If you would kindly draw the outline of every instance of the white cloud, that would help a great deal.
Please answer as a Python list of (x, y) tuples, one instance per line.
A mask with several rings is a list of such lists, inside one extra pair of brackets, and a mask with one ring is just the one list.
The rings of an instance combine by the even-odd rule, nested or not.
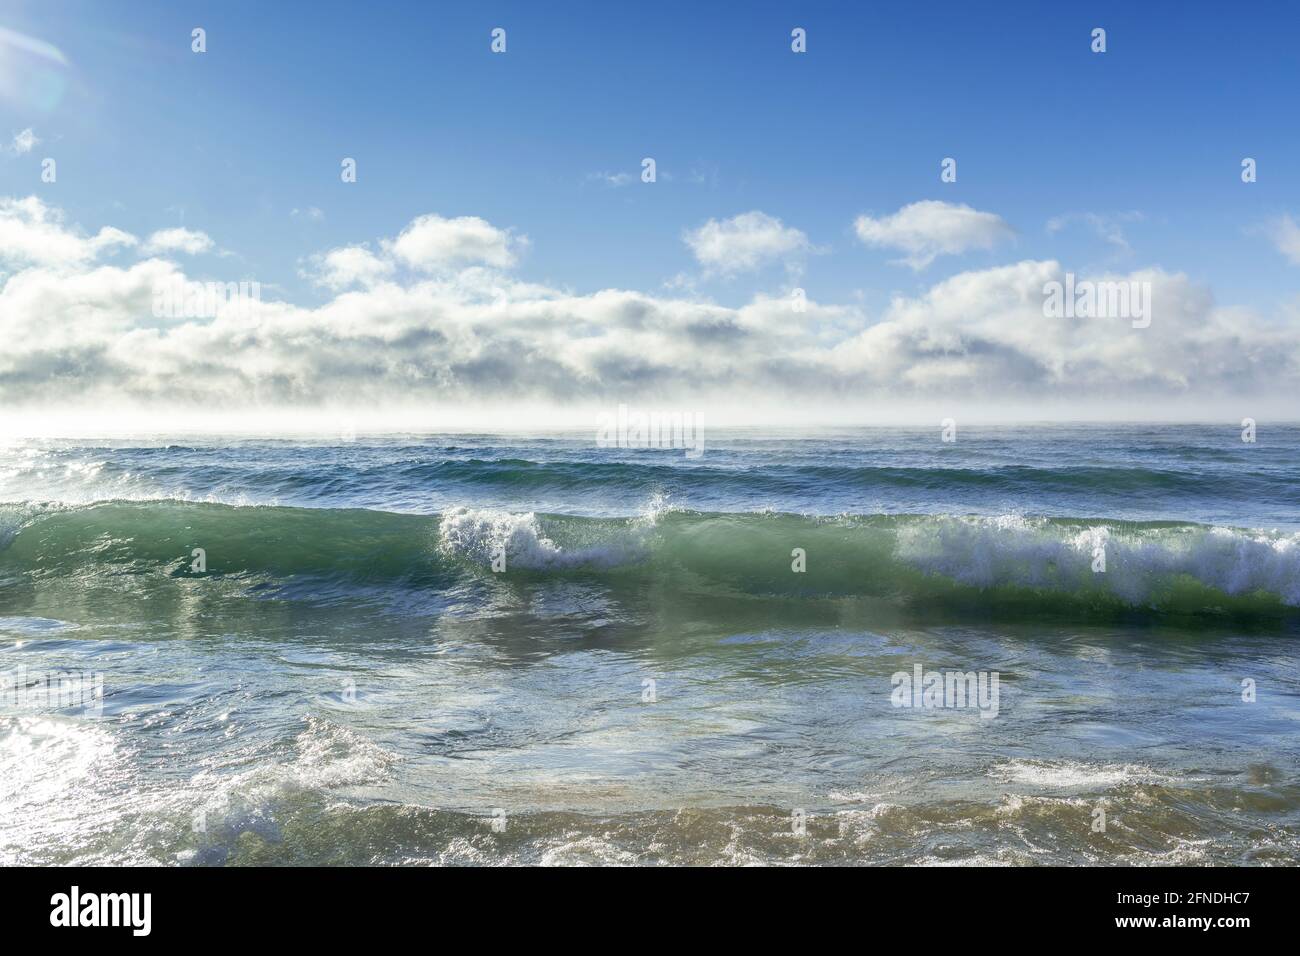
[(8, 146), (0, 147), (3, 151), (16, 155), (23, 155), (29, 152), (42, 141), (36, 135), (33, 129), (29, 127), (14, 134), (11, 142)]
[[(1048, 319), (1043, 311), (1043, 285), (1064, 276), (1058, 262), (1033, 260), (956, 275), (915, 296), (898, 296), (880, 314), (811, 300), (796, 314), (787, 299), (761, 296), (735, 309), (695, 298), (612, 289), (583, 294), (526, 282), (476, 263), (433, 275), (403, 271), (387, 251), (397, 242), (333, 249), (315, 260), (322, 282), (340, 293), (314, 308), (265, 298), (256, 313), (222, 312), (216, 318), (160, 321), (151, 314), (157, 284), (187, 278), (174, 262), (151, 258), (123, 267), (94, 262), (89, 240), (35, 200), (0, 200), (0, 250), (22, 249), (23, 265), (0, 281), (0, 406), (135, 403), (172, 409), (180, 395), (206, 407), (245, 408), (253, 405), (316, 408), (330, 401), (370, 408), (393, 402), (476, 406), (488, 403), (680, 402), (685, 397), (712, 408), (711, 397), (844, 407), (846, 402), (1022, 400), (1033, 406), (1046, 397), (1076, 401), (1128, 397), (1143, 409), (1164, 409), (1190, 397), (1293, 394), (1300, 385), (1300, 327), (1215, 305), (1210, 292), (1182, 275), (1149, 270), (1104, 278), (1151, 282), (1151, 325), (1137, 330), (1125, 319)], [(483, 222), (490, 234), (508, 234)]]
[(1124, 226), (1129, 223), (1145, 221), (1145, 217), (1139, 210), (1116, 213), (1092, 213), (1066, 214), (1054, 217), (1048, 220), (1046, 227), (1048, 234), (1058, 233), (1074, 222), (1081, 222), (1088, 226), (1097, 236), (1117, 249), (1126, 252), (1132, 251), (1124, 231)]
[(628, 185), (634, 182), (636, 177), (628, 172), (613, 173), (605, 171), (587, 174), (586, 180), (600, 183), (606, 186), (616, 188)]
[(479, 217), (444, 218), (435, 214), (420, 216), (410, 223), (391, 245), (391, 251), (398, 260), (410, 267), (421, 271), (434, 272), (457, 266), (479, 264), (505, 269), (515, 264), (517, 252), (528, 244), (527, 237), (513, 235), (509, 230), (498, 229)]
[(319, 222), (324, 220), (325, 216), (324, 212), (317, 207), (310, 206), (303, 209), (295, 208), (291, 210), (290, 214), (291, 218), (304, 218), (314, 222)]
[(901, 262), (918, 271), (929, 265), (937, 256), (958, 254), (975, 249), (990, 249), (1000, 241), (1013, 235), (1013, 230), (997, 215), (976, 210), (967, 205), (928, 200), (907, 205), (892, 215), (876, 219), (862, 214), (855, 222), (855, 232), (864, 244), (900, 250), (906, 254)]
[(498, 228), (478, 217), (444, 218), (434, 213), (416, 217), (395, 239), (380, 240), (377, 252), (362, 244), (338, 248), (310, 257), (310, 268), (306, 274), (317, 284), (336, 291), (358, 285), (371, 286), (394, 275), (402, 267), (421, 273), (447, 275), (460, 270), (485, 267), (504, 269), (515, 264), (518, 252), (528, 245), (527, 237), (515, 235), (511, 230)]
[(61, 211), (49, 207), (35, 195), (22, 199), (0, 197), (0, 266), (18, 267), (34, 265), (68, 269), (79, 267), (116, 247), (135, 245), (138, 240), (126, 232), (110, 227), (103, 228), (95, 236), (86, 236), (81, 230), (65, 226)]
[(143, 245), (141, 251), (147, 255), (166, 254), (172, 252), (179, 252), (191, 255), (198, 255), (214, 249), (213, 240), (203, 232), (177, 227), (157, 231), (151, 234)]
[(359, 284), (369, 286), (378, 282), (394, 272), (394, 264), (377, 256), (364, 246), (357, 245), (333, 249), (313, 259), (314, 279), (319, 285), (336, 290)]
[(698, 228), (686, 232), (683, 237), (698, 262), (709, 272), (727, 274), (753, 270), (773, 260), (788, 260), (797, 254), (809, 252), (811, 248), (807, 236), (798, 229), (784, 226), (781, 220), (759, 211), (751, 211), (722, 221), (711, 219)]
[(1277, 250), (1293, 264), (1300, 265), (1300, 226), (1288, 215), (1284, 215), (1269, 224), (1267, 231)]

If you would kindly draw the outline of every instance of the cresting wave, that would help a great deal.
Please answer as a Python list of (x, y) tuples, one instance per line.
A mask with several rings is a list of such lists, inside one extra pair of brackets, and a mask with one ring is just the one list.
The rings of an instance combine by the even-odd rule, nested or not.
[[(592, 518), (462, 508), (431, 517), (355, 509), (312, 509), (160, 501), (103, 503), (77, 507), (0, 506), (0, 588), (25, 579), (35, 582), (130, 574), (165, 582), (193, 576), (191, 551), (204, 548), (208, 575), (239, 580), (349, 583), (369, 587), (449, 588), (486, 577), (528, 584), (561, 575), (594, 577), (616, 590), (665, 583), (683, 594), (796, 599), (875, 598), (918, 609), (952, 607), (995, 615), (1100, 614), (1138, 611), (1157, 614), (1261, 616), (1295, 621), (1300, 603), (1300, 535), (1169, 522), (1125, 522), (1016, 516), (882, 515), (803, 516), (777, 513), (711, 513), (659, 510), (634, 518)], [(491, 573), (492, 557), (505, 554), (506, 576)], [(802, 549), (806, 571), (795, 572), (796, 549)], [(1103, 552), (1105, 571), (1095, 570)]]

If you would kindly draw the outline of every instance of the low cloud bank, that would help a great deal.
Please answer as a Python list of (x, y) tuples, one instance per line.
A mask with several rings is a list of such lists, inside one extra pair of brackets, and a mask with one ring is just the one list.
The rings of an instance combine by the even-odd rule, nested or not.
[[(1043, 288), (1065, 274), (1058, 262), (1028, 260), (952, 276), (916, 296), (897, 297), (877, 316), (853, 306), (761, 296), (736, 309), (697, 299), (610, 288), (582, 295), (521, 280), (513, 271), (529, 240), (478, 218), (418, 217), (393, 239), (330, 250), (308, 260), (310, 274), (333, 298), (314, 308), (265, 297), (253, 309), (220, 302), (204, 317), (157, 315), (157, 289), (193, 280), (169, 254), (201, 251), (211, 243), (203, 233), (158, 232), (144, 242), (111, 226), (90, 234), (35, 197), (0, 200), (0, 406), (8, 416), (35, 409), (122, 407), (235, 414), (240, 408), (597, 408), (610, 403), (721, 402), (797, 417), (801, 410), (950, 407), (957, 401), (1011, 409), (1134, 406), (1135, 416), (1214, 405), (1223, 396), (1300, 395), (1300, 335), (1295, 321), (1266, 321), (1248, 311), (1217, 306), (1210, 292), (1184, 275), (1152, 270), (1089, 279), (1151, 283), (1151, 323), (1139, 329), (1123, 318), (1047, 318)], [(778, 222), (746, 221), (765, 228), (757, 250), (803, 244)], [(981, 241), (993, 225), (963, 222)]]

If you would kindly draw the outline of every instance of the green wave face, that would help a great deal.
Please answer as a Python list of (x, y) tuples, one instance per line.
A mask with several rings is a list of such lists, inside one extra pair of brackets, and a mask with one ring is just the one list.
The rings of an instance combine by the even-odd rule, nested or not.
[(431, 570), (429, 537), (437, 520), (362, 510), (321, 510), (173, 502), (113, 503), (29, 514), (20, 521), (0, 559), (0, 568), (25, 571), (39, 578), (65, 574), (93, 575), (128, 574), (183, 576), (194, 574), (195, 549), (203, 549), (207, 574), (259, 574), (285, 578), (305, 574), (329, 574), (359, 580), (392, 581)]
[(214, 579), (232, 596), (242, 589), (282, 589), (298, 599), (338, 602), (377, 587), (450, 597), (467, 589), (525, 587), (549, 580), (589, 581), (615, 595), (659, 588), (707, 607), (709, 601), (862, 600), (913, 613), (1007, 616), (1181, 616), (1294, 624), (1300, 609), (1300, 536), (1175, 523), (1004, 517), (850, 515), (826, 518), (767, 513), (717, 514), (672, 511), (635, 518), (588, 518), (461, 508), (431, 517), (352, 509), (334, 510), (171, 502), (116, 502), (71, 509), (5, 508), (0, 511), (0, 586), (125, 589), (144, 597), (166, 593), (199, 578)]

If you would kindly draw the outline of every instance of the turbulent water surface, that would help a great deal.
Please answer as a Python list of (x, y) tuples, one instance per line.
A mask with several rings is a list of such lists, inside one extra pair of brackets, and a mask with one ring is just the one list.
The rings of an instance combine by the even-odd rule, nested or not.
[[(671, 450), (596, 449), (593, 436), (392, 436), (341, 442), (221, 439), (15, 442), (0, 451), (0, 863), (1106, 863), (1300, 863), (1300, 482), (1300, 427), (1266, 426), (1252, 445), (1234, 427), (1129, 425), (966, 429), (950, 444), (933, 431), (712, 432), (699, 459)], [(917, 670), (998, 675), (997, 706), (902, 706), (893, 675)], [(73, 699), (39, 691), (70, 674), (103, 692)]]

